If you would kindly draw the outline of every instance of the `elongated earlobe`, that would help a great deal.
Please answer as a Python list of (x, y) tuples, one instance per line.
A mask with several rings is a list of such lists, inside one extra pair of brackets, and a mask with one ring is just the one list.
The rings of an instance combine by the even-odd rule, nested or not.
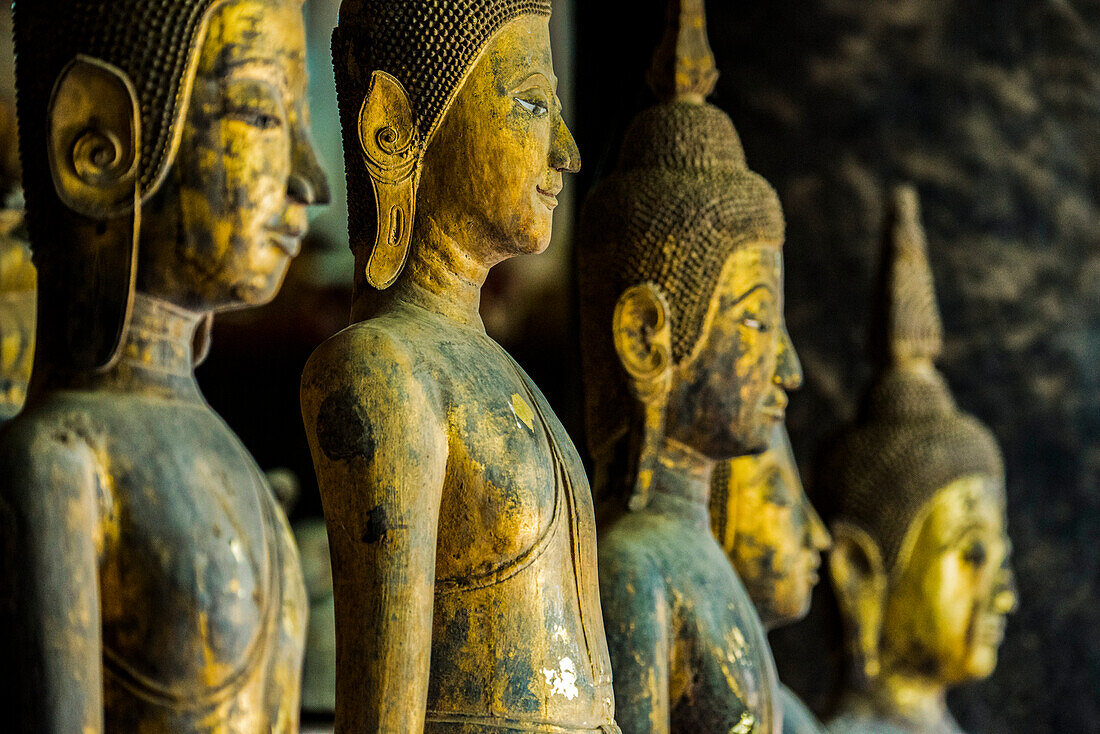
[[(79, 55), (62, 73), (54, 87), (49, 108), (48, 147), (49, 164), (56, 194), (67, 211), (65, 225), (73, 234), (72, 241), (88, 251), (77, 257), (64, 258), (54, 276), (67, 284), (81, 284), (76, 293), (66, 292), (64, 302), (49, 306), (56, 310), (56, 346), (75, 369), (105, 370), (115, 363), (128, 324), (136, 278), (138, 233), (140, 224), (140, 195), (138, 178), (142, 135), (137, 94), (127, 73), (109, 63)], [(92, 313), (96, 323), (87, 321)]]
[(122, 70), (98, 59), (78, 56), (62, 73), (55, 86), (50, 104), (49, 157), (51, 172), (58, 196), (67, 207), (91, 219), (113, 218), (132, 210), (135, 204), (140, 145), (140, 120), (136, 93), (128, 77)]
[(654, 464), (660, 444), (664, 436), (664, 418), (671, 381), (672, 362), (671, 355), (670, 309), (659, 288), (649, 282), (628, 288), (618, 299), (613, 318), (613, 341), (621, 363), (629, 378), (629, 384), (644, 413), (644, 433), (637, 464), (638, 468), (630, 504), (632, 510), (643, 509), (648, 503)]
[(359, 116), (359, 137), (365, 163), (373, 183), (377, 215), (377, 234), (366, 268), (367, 281), (381, 291), (394, 283), (403, 269), (409, 253), (422, 154), (408, 95), (399, 81), (385, 72), (375, 71)]
[(833, 546), (829, 556), (829, 567), (841, 612), (844, 618), (847, 644), (854, 666), (854, 670), (866, 683), (880, 675), (879, 649), (886, 592), (886, 573), (877, 544), (863, 529), (850, 523), (841, 521), (832, 524)]

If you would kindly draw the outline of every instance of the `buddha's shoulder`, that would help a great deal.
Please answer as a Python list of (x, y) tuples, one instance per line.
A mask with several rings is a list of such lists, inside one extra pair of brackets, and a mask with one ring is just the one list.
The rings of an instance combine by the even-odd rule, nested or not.
[(301, 388), (303, 409), (308, 413), (322, 410), (327, 405), (358, 406), (356, 410), (367, 414), (392, 411), (399, 404), (410, 417), (441, 413), (440, 385), (434, 369), (421, 348), (391, 319), (372, 319), (351, 325), (324, 342), (309, 359), (303, 373)]
[(10, 480), (10, 486), (30, 489), (42, 484), (63, 486), (75, 490), (72, 480), (92, 477), (97, 467), (96, 457), (87, 438), (95, 429), (92, 419), (85, 413), (68, 409), (50, 402), (30, 406), (18, 416), (4, 424), (0, 434), (0, 473)]
[(660, 516), (642, 512), (626, 512), (605, 527), (599, 535), (598, 550), (601, 568), (607, 567), (608, 573), (618, 576), (637, 575), (648, 577), (653, 574), (660, 576), (666, 572), (666, 555), (662, 550), (667, 540), (671, 539), (674, 528)]
[(413, 365), (417, 362), (415, 345), (402, 331), (399, 325), (389, 320), (373, 319), (353, 324), (334, 335), (321, 344), (310, 357), (305, 368), (305, 380), (318, 380), (332, 384), (338, 384), (349, 379), (398, 379), (413, 372)]

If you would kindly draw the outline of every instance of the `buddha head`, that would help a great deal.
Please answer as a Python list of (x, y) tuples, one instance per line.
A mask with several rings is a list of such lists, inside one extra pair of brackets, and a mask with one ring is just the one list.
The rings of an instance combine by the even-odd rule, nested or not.
[(773, 427), (783, 420), (787, 399), (785, 391), (799, 386), (802, 373), (783, 321), (783, 216), (775, 190), (747, 167), (740, 140), (727, 114), (703, 101), (713, 90), (717, 74), (706, 37), (702, 3), (698, 0), (673, 0), (668, 32), (655, 57), (649, 80), (661, 103), (641, 113), (627, 130), (616, 171), (596, 187), (585, 206), (579, 248), (582, 341), (586, 380), (587, 423), (598, 489), (613, 475), (633, 475), (635, 504), (645, 504), (647, 473), (644, 457), (655, 442), (671, 438), (714, 461), (764, 450)]
[(14, 10), (19, 115), (29, 229), (40, 274), (39, 340), (49, 362), (64, 362), (76, 370), (101, 370), (113, 364), (123, 343), (136, 290), (193, 311), (209, 313), (263, 303), (274, 297), (306, 231), (306, 207), (327, 201), (327, 185), (311, 144), (306, 96), (305, 39), (300, 0), (64, 0), (17, 2)]
[(356, 258), (356, 286), (385, 290), (397, 281), (409, 259), (433, 258), (436, 254), (417, 251), (417, 241), (443, 238), (453, 247), (446, 268), (461, 269), (463, 260), (485, 270), (510, 256), (540, 252), (549, 246), (553, 216), (565, 173), (580, 169), (579, 151), (561, 115), (549, 37), (550, 0), (344, 0), (332, 43), (343, 130), (349, 195), (350, 243)]
[(957, 409), (944, 380), (933, 364), (941, 349), (942, 336), (915, 190), (904, 186), (893, 193), (893, 220), (885, 242), (877, 323), (872, 338), (879, 363), (877, 373), (865, 395), (858, 420), (826, 447), (819, 467), (818, 490), (835, 541), (828, 565), (846, 629), (848, 649), (857, 686), (890, 696), (891, 687), (904, 680), (917, 680), (945, 687), (988, 676), (994, 669), (1006, 618), (1018, 603), (1009, 563), (1010, 543), (1006, 533), (1004, 471), (996, 440), (983, 424)]
[(770, 629), (797, 621), (809, 612), (812, 590), (817, 582), (822, 553), (830, 548), (831, 538), (822, 521), (806, 496), (785, 425), (775, 425), (767, 449), (759, 454), (738, 457), (719, 463), (714, 474), (710, 499), (711, 521), (715, 534), (749, 593), (766, 627)]

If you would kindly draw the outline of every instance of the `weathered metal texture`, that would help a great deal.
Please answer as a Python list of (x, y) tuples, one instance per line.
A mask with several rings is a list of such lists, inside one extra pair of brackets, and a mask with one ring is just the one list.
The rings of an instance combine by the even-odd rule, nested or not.
[[(830, 548), (831, 538), (805, 494), (785, 426), (780, 424), (773, 428), (767, 450), (759, 454), (739, 457), (719, 463), (714, 473), (710, 500), (711, 522), (714, 533), (744, 584), (766, 628), (770, 630), (802, 619), (809, 610), (812, 589), (817, 582), (822, 552)], [(791, 691), (783, 686), (781, 693), (783, 712), (783, 731), (787, 734), (812, 734), (823, 731), (821, 725)]]
[[(0, 515), (3, 525), (0, 610), (6, 673), (19, 676), (1, 691), (16, 731), (49, 734), (156, 731), (249, 734), (297, 732), (299, 684), (307, 607), (294, 540), (268, 483), (240, 442), (204, 401), (193, 376), (214, 312), (267, 302), (274, 296), (305, 231), (307, 205), (323, 201), (326, 190), (309, 141), (303, 20), (298, 0), (227, 0), (210, 4), (198, 24), (202, 33), (179, 36), (171, 22), (176, 3), (128, 2), (142, 11), (142, 34), (115, 35), (109, 53), (125, 59), (127, 38), (166, 57), (189, 59), (176, 70), (186, 78), (160, 80), (186, 90), (173, 147), (148, 159), (167, 166), (164, 180), (143, 205), (133, 192), (132, 211), (115, 212), (117, 172), (141, 182), (149, 172), (140, 153), (145, 121), (159, 118), (126, 71), (109, 59), (82, 56), (56, 70), (58, 96), (35, 97), (54, 80), (36, 79), (36, 48), (52, 59), (73, 23), (50, 23), (51, 5), (16, 5), (21, 113), (46, 114), (46, 128), (59, 134), (24, 138), (24, 163), (53, 169), (25, 192), (34, 238), (50, 231), (57, 239), (32, 242), (42, 290), (38, 312), (58, 316), (49, 301), (62, 295), (88, 307), (77, 327), (104, 330), (95, 339), (109, 360), (75, 358), (58, 339), (38, 353), (26, 409), (0, 431)], [(63, 277), (98, 264), (82, 262), (104, 248), (132, 242), (133, 274), (79, 281)], [(112, 32), (94, 12), (78, 30), (101, 41)], [(39, 318), (39, 341), (58, 322)], [(73, 146), (56, 145), (79, 127)], [(120, 330), (115, 304), (127, 303)]]
[(749, 168), (729, 117), (704, 102), (717, 76), (706, 40), (702, 1), (672, 0), (669, 28), (649, 78), (662, 103), (639, 115), (627, 133), (617, 171), (595, 188), (586, 206), (578, 248), (589, 437), (597, 471), (597, 493), (610, 507), (599, 545), (601, 588), (620, 723), (630, 732), (781, 732), (779, 688), (763, 625), (729, 559), (711, 532), (708, 503), (714, 462), (765, 449), (772, 427), (783, 420), (787, 391), (801, 384), (801, 371), (783, 321), (782, 267), (783, 217), (775, 192)]
[(1018, 604), (1009, 560), (1011, 544), (1006, 533), (1004, 476), (998, 445), (986, 427), (957, 408), (933, 361), (940, 354), (942, 333), (915, 190), (901, 186), (894, 192), (890, 226), (884, 240), (880, 297), (872, 341), (879, 369), (865, 395), (861, 417), (826, 446), (818, 480), (822, 507), (836, 542), (828, 563), (846, 630), (851, 676), (839, 715), (829, 726), (836, 733), (882, 731), (953, 733), (961, 731), (946, 707), (945, 694), (950, 687), (989, 676), (995, 667), (1006, 617)]
[[(389, 186), (387, 169), (362, 160), (365, 151), (392, 139), (380, 133), (413, 117), (416, 128), (435, 129), (420, 165), (407, 262), (391, 287), (378, 291), (363, 275), (377, 243), (373, 230), (358, 239), (353, 225), (357, 288), (351, 326), (322, 345), (307, 364), (302, 387), (303, 417), (316, 467), (330, 540), (336, 615), (336, 729), (341, 732), (618, 732), (597, 586), (594, 512), (585, 472), (576, 451), (550, 407), (522, 370), (485, 333), (477, 308), (488, 269), (513, 255), (542, 252), (550, 243), (553, 213), (565, 174), (579, 169), (579, 152), (561, 116), (550, 48), (548, 19), (542, 2), (440, 0), (427, 4), (409, 2), (345, 2), (337, 35), (343, 41), (336, 58), (352, 199), (373, 218), (372, 187)], [(443, 57), (421, 67), (371, 67), (370, 25), (416, 16), (413, 6), (456, 22), (409, 23), (393, 31), (413, 45), (463, 48), (453, 67), (436, 68)], [(470, 52), (468, 33), (502, 14), (507, 20)], [(463, 80), (444, 107), (417, 102), (449, 95), (454, 78)], [(368, 97), (383, 90), (390, 104), (376, 105)], [(398, 10), (391, 17), (372, 17), (391, 6)], [(355, 80), (375, 79), (374, 87), (356, 87)], [(434, 78), (441, 88), (423, 89)]]

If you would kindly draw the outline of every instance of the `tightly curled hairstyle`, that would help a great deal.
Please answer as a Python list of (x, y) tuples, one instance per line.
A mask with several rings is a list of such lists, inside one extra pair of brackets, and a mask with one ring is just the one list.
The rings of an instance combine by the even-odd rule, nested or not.
[(375, 71), (385, 72), (398, 80), (408, 95), (420, 149), (416, 154), (420, 158), (474, 65), (493, 36), (510, 21), (524, 14), (551, 15), (551, 0), (344, 0), (340, 8), (339, 24), (333, 34), (332, 51), (344, 145), (349, 207), (349, 232), (351, 248), (358, 256), (374, 243), (377, 223), (372, 183), (364, 163), (359, 134), (359, 114)]
[[(126, 330), (137, 265), (136, 238), (141, 204), (158, 191), (177, 153), (206, 25), (214, 10), (226, 0), (15, 0), (13, 11), (20, 146), (29, 233), (39, 276), (37, 363), (62, 371), (104, 368), (114, 361)], [(83, 91), (67, 72), (77, 60), (109, 77), (128, 99), (92, 100), (88, 109), (78, 110), (64, 106)], [(116, 106), (131, 108), (136, 119), (135, 139), (113, 140), (114, 130), (100, 128), (103, 119), (117, 119), (125, 113)], [(79, 203), (54, 180), (55, 165), (74, 168), (70, 177), (90, 195)], [(66, 95), (54, 110), (54, 95), (64, 86)], [(106, 196), (110, 181), (122, 187)], [(58, 131), (77, 138), (56, 138)]]
[(598, 457), (607, 455), (629, 430), (631, 403), (625, 374), (619, 366), (612, 339), (612, 318), (618, 298), (627, 288), (647, 282), (658, 286), (669, 306), (673, 362), (680, 363), (690, 357), (700, 337), (723, 266), (733, 253), (747, 244), (765, 242), (780, 246), (784, 237), (784, 220), (777, 194), (763, 178), (748, 169), (740, 140), (729, 117), (715, 106), (675, 100), (652, 108), (639, 115), (627, 132), (616, 171), (595, 188), (584, 208), (578, 245), (582, 346), (585, 365), (587, 420), (590, 450)]
[(886, 570), (892, 570), (913, 523), (938, 490), (969, 474), (1003, 478), (1003, 460), (995, 437), (979, 420), (958, 410), (943, 377), (932, 365), (942, 348), (942, 326), (936, 302), (916, 191), (902, 186), (893, 194), (893, 222), (883, 246), (883, 264), (871, 343), (880, 368), (864, 396), (859, 417), (824, 446), (816, 470), (817, 499), (827, 521), (845, 520), (865, 530), (879, 547)]
[(30, 233), (36, 254), (56, 242), (50, 224), (61, 204), (54, 191), (48, 156), (49, 111), (54, 86), (66, 66), (80, 54), (102, 61), (120, 69), (127, 76), (137, 96), (140, 124), (138, 187), (143, 200), (154, 194), (175, 159), (205, 26), (214, 9), (226, 0), (16, 0), (13, 8), (20, 145)]

